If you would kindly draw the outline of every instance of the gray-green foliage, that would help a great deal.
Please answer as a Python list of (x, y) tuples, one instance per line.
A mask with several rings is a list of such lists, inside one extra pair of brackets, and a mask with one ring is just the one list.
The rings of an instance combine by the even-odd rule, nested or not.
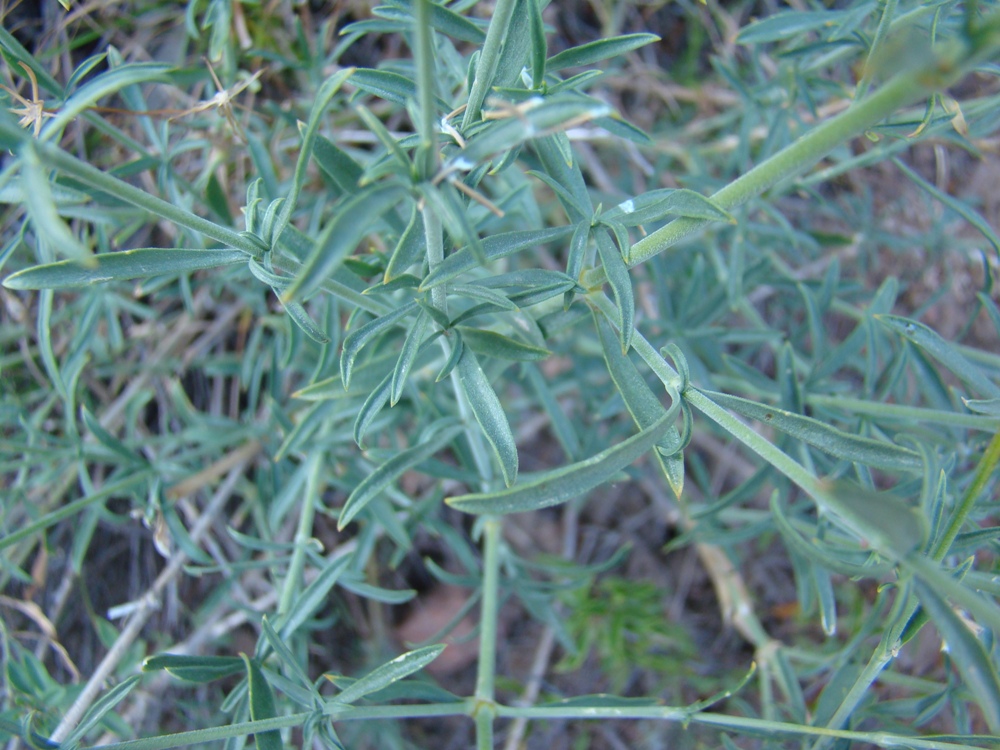
[[(304, 746), (365, 743), (366, 719), (471, 716), (480, 748), (492, 747), (495, 718), (627, 718), (716, 727), (718, 744), (746, 736), (820, 749), (833, 743), (945, 748), (978, 746), (970, 705), (1000, 734), (1000, 689), (994, 643), (1000, 617), (992, 573), (1000, 372), (998, 352), (940, 335), (901, 302), (900, 281), (876, 270), (902, 240), (932, 252), (982, 250), (984, 284), (975, 309), (1000, 333), (994, 281), (997, 235), (973, 205), (924, 179), (899, 159), (921, 139), (972, 152), (995, 136), (1000, 15), (990, 4), (861, 0), (836, 11), (816, 4), (751, 20), (704, 71), (736, 94), (691, 131), (664, 119), (645, 134), (611, 106), (592, 65), (611, 67), (659, 38), (644, 32), (599, 39), (552, 54), (541, 0), (497, 0), (488, 20), (474, 2), (391, 1), (344, 28), (331, 52), (301, 24), (291, 34), (254, 4), (211, 0), (186, 4), (190, 62), (205, 54), (231, 87), (239, 69), (268, 60), (268, 74), (296, 93), (288, 112), (262, 94), (256, 110), (223, 118), (226, 94), (189, 111), (187, 124), (151, 118), (149, 100), (209, 80), (207, 69), (128, 62), (112, 47), (60, 81), (5, 28), (0, 43), (11, 77), (33, 74), (53, 115), (23, 128), (5, 106), (1, 114), (4, 302), (2, 572), (5, 586), (27, 588), (39, 547), (66, 545), (66, 580), (84, 579), (98, 524), (130, 524), (119, 503), (153, 527), (170, 575), (222, 576), (216, 594), (190, 606), (190, 623), (249, 621), (259, 641), (243, 655), (220, 635), (183, 642), (184, 652), (91, 613), (111, 650), (82, 691), (70, 691), (9, 626), (2, 629), (6, 687), (0, 733), (73, 747), (108, 730), (123, 740), (137, 668), (200, 684), (230, 678), (221, 706), (227, 722), (128, 744), (145, 750), (219, 740), (280, 748), (298, 726)], [(565, 631), (559, 593), (605, 571), (520, 557), (503, 539), (503, 515), (586, 502), (595, 487), (640, 475), (671, 490), (682, 535), (673, 545), (695, 545), (738, 632), (754, 647), (759, 675), (689, 706), (581, 695), (528, 707), (499, 703), (495, 694), (498, 606), (515, 598), (568, 647), (603, 640)], [(331, 601), (347, 592), (375, 603), (401, 604), (415, 592), (379, 586), (379, 572), (399, 563), (422, 535), (440, 537), (466, 572), (431, 571), (482, 603), (476, 694), (460, 698), (412, 677), (442, 651), (427, 643), (391, 659), (377, 642), (350, 647), (376, 655), (357, 681), (312, 668)], [(749, 563), (747, 538), (780, 538), (795, 575), (798, 607), (828, 635), (818, 650), (772, 639), (739, 573)], [(903, 237), (888, 233), (864, 197), (831, 181), (880, 161), (897, 166), (941, 217)], [(896, 672), (895, 656), (928, 623), (948, 645), (948, 677), (915, 679)], [(363, 69), (339, 65), (358, 40), (399, 35), (414, 55)], [(539, 416), (561, 446), (563, 464), (525, 473), (519, 457)], [(738, 449), (752, 467), (721, 494), (705, 445)], [(481, 558), (447, 519), (446, 506), (480, 516)], [(131, 608), (141, 628), (168, 586), (159, 579)], [(924, 725), (947, 714), (956, 737), (924, 738)], [(978, 72), (976, 93), (954, 101), (943, 90)], [(250, 20), (261, 48), (241, 49), (236, 16)], [(882, 584), (874, 603), (849, 593), (859, 577)], [(110, 101), (132, 110), (125, 124), (93, 107)], [(875, 680), (895, 685), (905, 698), (883, 701)], [(367, 130), (366, 148), (340, 137), (345, 128)], [(687, 24), (710, 21), (708, 11), (689, 10)], [(815, 706), (806, 704), (805, 686), (823, 689)], [(794, 217), (789, 194), (810, 203)], [(745, 19), (751, 5), (717, 13)], [(262, 598), (252, 606), (244, 581)]]

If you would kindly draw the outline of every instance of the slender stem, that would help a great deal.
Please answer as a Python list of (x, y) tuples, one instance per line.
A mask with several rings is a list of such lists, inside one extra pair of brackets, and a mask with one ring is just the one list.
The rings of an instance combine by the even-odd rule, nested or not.
[(416, 25), (415, 34), (416, 39), (415, 52), (420, 113), (420, 121), (418, 125), (423, 153), (423, 162), (420, 166), (422, 179), (429, 179), (436, 173), (439, 157), (438, 153), (434, 93), (435, 67), (433, 39), (433, 31), (430, 18), (430, 0), (417, 0), (415, 21)]
[(495, 656), (497, 643), (497, 627), (499, 599), (500, 558), (499, 551), (501, 542), (502, 522), (498, 516), (485, 517), (483, 524), (484, 532), (483, 590), (480, 629), (479, 664), (475, 696), (477, 701), (490, 702), (494, 701)]
[(475, 720), (476, 724), (477, 748), (481, 750), (491, 750), (493, 746), (493, 723), (496, 715), (495, 692), (495, 677), (499, 599), (500, 557), (499, 552), (502, 536), (502, 520), (494, 515), (483, 520), (484, 551), (483, 572), (483, 589), (481, 611), (479, 653), (477, 679), (475, 694), (476, 706)]
[(320, 490), (320, 476), (322, 451), (316, 451), (310, 457), (305, 496), (294, 541), (295, 545), (284, 582), (278, 608), (278, 614), (285, 613), (291, 610), (296, 596), (298, 595), (306, 558), (306, 547), (311, 537), (316, 504)]
[(496, 72), (501, 45), (506, 35), (516, 0), (497, 0), (484, 45), (480, 53), (473, 84), (466, 109), (464, 113), (461, 127), (464, 131), (479, 118), (481, 109)]
[[(779, 182), (800, 173), (816, 163), (841, 143), (876, 125), (898, 109), (956, 81), (967, 68), (967, 64), (957, 66), (951, 59), (937, 59), (930, 66), (898, 75), (869, 97), (812, 129), (791, 144), (712, 195), (711, 199), (722, 208), (730, 210), (759, 195)], [(681, 217), (633, 244), (626, 259), (630, 267), (641, 264), (708, 225), (710, 220)], [(600, 267), (585, 274), (583, 282), (588, 288), (598, 286), (607, 279)]]

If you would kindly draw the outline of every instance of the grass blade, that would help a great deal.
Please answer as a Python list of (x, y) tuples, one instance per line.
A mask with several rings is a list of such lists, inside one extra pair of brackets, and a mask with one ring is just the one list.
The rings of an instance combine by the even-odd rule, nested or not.
[[(250, 714), (252, 721), (262, 721), (276, 717), (277, 711), (273, 692), (258, 663), (254, 660), (242, 654), (247, 671)], [(254, 736), (256, 747), (262, 750), (283, 750), (283, 745), (280, 730), (269, 730), (262, 732), (257, 732)]]

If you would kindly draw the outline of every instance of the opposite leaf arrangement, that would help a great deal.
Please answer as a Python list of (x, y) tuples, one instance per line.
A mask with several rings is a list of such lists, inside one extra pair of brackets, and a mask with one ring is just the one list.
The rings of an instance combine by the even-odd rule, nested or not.
[[(734, 41), (754, 59), (721, 55), (712, 64), (740, 99), (711, 125), (738, 134), (730, 159), (661, 149), (676, 133), (632, 126), (606, 99), (606, 70), (661, 40), (649, 32), (612, 36), (551, 54), (542, 0), (497, 0), (488, 19), (475, 2), (392, 1), (340, 30), (342, 41), (325, 58), (306, 41), (297, 61), (269, 50), (270, 68), (223, 89), (191, 114), (226, 107), (229, 143), (247, 164), (242, 221), (229, 206), (236, 174), (216, 138), (180, 138), (146, 106), (151, 86), (189, 86), (193, 73), (164, 64), (126, 62), (114, 47), (83, 62), (64, 86), (5, 28), (0, 43), (10, 69), (30, 77), (33, 101), (0, 113), (0, 145), (12, 155), (0, 176), (0, 196), (20, 222), (4, 231), (5, 298), (37, 308), (31, 347), (42, 363), (43, 385), (18, 385), (2, 415), (11, 489), (3, 509), (4, 585), (31, 583), (27, 563), (73, 522), (71, 574), (80, 578), (95, 529), (115, 498), (149, 521), (168, 564), (119, 633), (111, 624), (110, 649), (81, 689), (68, 691), (4, 628), (9, 701), (0, 730), (37, 746), (69, 748), (130, 729), (113, 710), (131, 704), (146, 679), (134, 673), (145, 652), (126, 658), (165, 591), (183, 573), (221, 576), (240, 601), (214, 595), (192, 609), (192, 620), (251, 623), (254, 653), (233, 654), (222, 638), (154, 645), (142, 668), (198, 684), (224, 681), (228, 724), (126, 741), (108, 737), (103, 747), (148, 750), (221, 740), (240, 748), (250, 734), (263, 747), (301, 746), (356, 747), (388, 738), (364, 734), (385, 719), (469, 717), (480, 749), (493, 748), (497, 719), (513, 719), (507, 741), (516, 743), (526, 720), (625, 719), (703, 729), (714, 747), (757, 736), (779, 746), (979, 747), (1000, 733), (1000, 689), (993, 633), (1000, 631), (993, 563), (996, 467), (1000, 458), (1000, 355), (947, 339), (913, 317), (899, 317), (900, 282), (869, 264), (842, 271), (843, 246), (879, 251), (875, 216), (853, 237), (823, 230), (824, 221), (864, 214), (828, 188), (839, 175), (881, 161), (897, 165), (914, 189), (960, 217), (1000, 254), (1000, 241), (980, 213), (907, 167), (898, 156), (927, 138), (975, 151), (995, 130), (1000, 94), (952, 99), (942, 93), (975, 72), (981, 92), (995, 90), (1000, 14), (984, 4), (890, 2), (777, 13), (746, 24)], [(505, 515), (555, 509), (565, 525), (610, 483), (633, 479), (670, 489), (655, 506), (702, 559), (728, 621), (756, 652), (744, 673), (678, 707), (654, 697), (575, 696), (512, 704), (497, 699), (500, 606), (517, 602), (572, 655), (575, 645), (563, 590), (584, 591), (622, 555), (595, 565), (524, 558), (504, 536)], [(313, 661), (329, 603), (339, 595), (399, 605), (415, 593), (385, 586), (386, 577), (426, 538), (438, 539), (463, 573), (426, 563), (438, 580), (468, 589), (468, 609), (480, 606), (475, 693), (463, 698), (415, 677), (445, 646), (425, 643), (350, 680)], [(749, 538), (778, 538), (794, 573), (799, 610), (818, 617), (825, 636), (820, 655), (770, 636), (742, 576)], [(268, 21), (255, 5), (215, 0), (187, 4), (187, 25), (228, 79), (261, 49), (238, 52), (231, 29)], [(939, 632), (961, 680), (902, 680), (893, 662), (928, 622)], [(236, 125), (233, 97), (281, 72), (304, 88), (308, 118), (261, 106)], [(413, 55), (367, 68), (340, 65), (354, 44), (371, 37), (402, 38)], [(708, 444), (743, 453), (748, 470), (722, 491), (702, 450)], [(984, 284), (975, 308), (1000, 333), (992, 255), (983, 252)], [(204, 404), (169, 368), (202, 366), (220, 386)], [(98, 103), (116, 95), (146, 142), (103, 119)], [(75, 129), (107, 139), (113, 147), (81, 152), (67, 135)], [(161, 332), (138, 361), (125, 354), (144, 326)], [(817, 202), (811, 217), (786, 218), (789, 194)], [(859, 578), (880, 583), (869, 601), (844, 594)], [(185, 177), (179, 159), (191, 150), (204, 155), (200, 174)], [(525, 450), (550, 441), (562, 460), (545, 463)], [(337, 137), (344, 124), (365, 129), (364, 148)], [(858, 610), (846, 640), (836, 638), (845, 605)], [(953, 727), (952, 736), (931, 737), (921, 728), (935, 720)], [(881, 700), (875, 683), (894, 684), (906, 699)], [(247, 576), (270, 592), (255, 600), (242, 586)], [(921, 47), (900, 63), (900, 39)], [(296, 158), (283, 160), (277, 143), (292, 141)], [(113, 372), (116, 356), (130, 363), (126, 379)], [(848, 146), (866, 134), (872, 142), (857, 154)]]

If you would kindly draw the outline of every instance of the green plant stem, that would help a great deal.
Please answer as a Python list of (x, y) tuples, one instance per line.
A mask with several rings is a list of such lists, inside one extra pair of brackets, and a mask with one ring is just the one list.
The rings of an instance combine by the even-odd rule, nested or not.
[(500, 552), (502, 525), (500, 517), (488, 516), (483, 521), (484, 554), (483, 567), (483, 588), (480, 629), (479, 661), (475, 697), (480, 702), (490, 703), (494, 702), (495, 657), (497, 642), (497, 626), (499, 602)]
[[(813, 165), (841, 143), (876, 125), (898, 109), (954, 82), (967, 69), (967, 65), (954, 65), (952, 60), (938, 59), (930, 66), (898, 75), (870, 96), (810, 130), (794, 142), (712, 195), (711, 199), (724, 209), (730, 210), (742, 204), (783, 180), (796, 175)], [(707, 220), (682, 217), (653, 232), (631, 246), (626, 261), (631, 268), (661, 253), (711, 223)], [(603, 284), (606, 278), (602, 267), (588, 271), (584, 276), (583, 283), (590, 288)]]
[(418, 125), (423, 153), (423, 163), (421, 167), (421, 177), (425, 180), (431, 179), (436, 172), (439, 159), (437, 140), (434, 93), (434, 59), (433, 30), (430, 17), (430, 0), (417, 0), (415, 17), (416, 29), (415, 59), (417, 71), (417, 85), (419, 98), (420, 118)]
[(484, 44), (476, 68), (475, 78), (461, 125), (463, 132), (479, 119), (482, 107), (496, 72), (501, 46), (507, 31), (516, 0), (497, 0)]
[(284, 615), (293, 608), (295, 599), (299, 591), (306, 558), (306, 548), (311, 537), (316, 504), (320, 490), (320, 475), (322, 466), (320, 450), (311, 454), (304, 500), (294, 541), (295, 545), (284, 582), (277, 612)]
[[(259, 256), (261, 248), (239, 233), (198, 216), (191, 212), (178, 207), (112, 176), (69, 154), (54, 144), (46, 142), (35, 142), (35, 151), (43, 163), (123, 201), (143, 209), (155, 215), (246, 253), (251, 256)], [(6, 123), (0, 119), (0, 134), (4, 135)]]

